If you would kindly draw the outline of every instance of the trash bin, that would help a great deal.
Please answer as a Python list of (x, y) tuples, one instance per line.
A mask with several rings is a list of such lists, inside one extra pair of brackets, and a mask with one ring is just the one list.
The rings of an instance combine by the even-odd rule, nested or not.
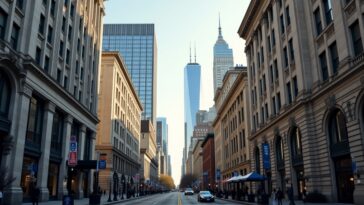
[(101, 201), (101, 195), (99, 194), (91, 194), (89, 197), (89, 205), (100, 205)]
[(62, 205), (74, 205), (74, 198), (72, 196), (68, 195), (64, 196), (63, 195)]

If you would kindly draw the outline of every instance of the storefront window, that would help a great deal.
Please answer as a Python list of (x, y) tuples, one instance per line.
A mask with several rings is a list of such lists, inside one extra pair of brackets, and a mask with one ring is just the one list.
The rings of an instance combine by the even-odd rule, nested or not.
[(47, 188), (48, 186), (49, 194), (50, 198), (57, 198), (57, 192), (58, 182), (59, 168), (59, 164), (54, 163), (50, 163), (49, 165), (48, 178), (48, 183)]
[(258, 147), (256, 147), (255, 152), (255, 160), (256, 172), (259, 173), (260, 173), (260, 152)]
[(51, 153), (56, 155), (59, 156), (61, 155), (62, 151), (62, 139), (63, 133), (64, 117), (62, 114), (57, 111), (54, 114), (52, 130), (51, 150)]
[(10, 84), (6, 76), (1, 72), (0, 73), (0, 116), (6, 118), (8, 117), (9, 104), (10, 104), (11, 91)]
[(28, 156), (24, 156), (23, 161), (22, 171), (21, 180), (21, 187), (23, 191), (23, 198), (28, 199), (26, 198), (30, 198), (31, 189), (36, 185), (38, 169), (38, 160), (39, 159)]
[(44, 105), (40, 99), (33, 97), (31, 99), (28, 118), (28, 123), (26, 137), (26, 141), (27, 141), (26, 145), (28, 148), (35, 149), (40, 149), (41, 139), (42, 135), (43, 119), (44, 109)]

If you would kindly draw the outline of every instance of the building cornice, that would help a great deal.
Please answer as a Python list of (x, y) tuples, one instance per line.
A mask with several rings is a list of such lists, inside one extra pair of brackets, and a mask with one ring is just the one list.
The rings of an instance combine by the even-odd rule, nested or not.
[(251, 1), (245, 15), (241, 24), (238, 30), (238, 33), (240, 37), (246, 40), (250, 29), (253, 24), (254, 19), (257, 18), (257, 11), (259, 7), (259, 5), (263, 4), (266, 1), (256, 0), (251, 0)]

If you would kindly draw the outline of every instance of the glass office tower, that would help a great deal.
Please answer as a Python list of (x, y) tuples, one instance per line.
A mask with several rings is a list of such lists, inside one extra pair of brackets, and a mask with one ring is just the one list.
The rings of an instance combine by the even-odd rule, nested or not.
[(143, 105), (144, 110), (142, 114), (142, 119), (150, 119), (155, 126), (156, 104), (156, 90), (157, 52), (155, 32), (154, 24), (104, 24), (103, 39), (103, 50), (108, 51), (119, 51), (126, 65), (133, 82), (134, 86)]
[(186, 66), (184, 70), (184, 103), (185, 133), (185, 137), (184, 141), (185, 145), (183, 152), (183, 157), (182, 174), (184, 174), (185, 169), (184, 165), (187, 158), (188, 149), (190, 145), (190, 140), (193, 134), (193, 129), (196, 123), (196, 114), (199, 110), (200, 100), (200, 85), (201, 67), (198, 63), (194, 62), (195, 63), (190, 62)]

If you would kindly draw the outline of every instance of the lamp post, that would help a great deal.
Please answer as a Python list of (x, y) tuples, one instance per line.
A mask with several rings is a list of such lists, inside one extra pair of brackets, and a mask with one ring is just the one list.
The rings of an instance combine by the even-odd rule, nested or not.
[(111, 177), (110, 175), (109, 186), (109, 196), (107, 202), (112, 202), (111, 197)]
[(113, 177), (113, 190), (114, 196), (113, 201), (117, 201), (117, 194), (118, 186), (117, 188), (118, 184), (118, 176), (116, 172), (114, 172)]
[(123, 173), (122, 175), (121, 180), (122, 191), (121, 196), (122, 201), (124, 199), (123, 194), (124, 196), (125, 187), (125, 183), (124, 185), (125, 181), (125, 177)]

